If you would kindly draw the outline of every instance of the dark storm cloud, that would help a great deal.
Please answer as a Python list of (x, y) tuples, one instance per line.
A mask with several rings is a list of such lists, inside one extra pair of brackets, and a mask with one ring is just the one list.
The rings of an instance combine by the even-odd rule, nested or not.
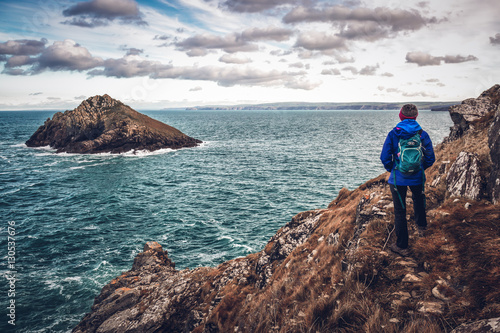
[(434, 66), (441, 65), (443, 60), (445, 64), (446, 63), (461, 63), (471, 61), (476, 61), (479, 59), (473, 55), (465, 56), (457, 55), (435, 56), (422, 52), (408, 52), (406, 56), (406, 62), (410, 63), (414, 63), (420, 66)]
[(248, 12), (252, 13), (259, 12), (267, 10), (283, 5), (291, 4), (295, 4), (298, 2), (295, 0), (229, 0), (222, 2), (221, 6), (231, 11), (236, 12)]
[(63, 15), (67, 17), (74, 17), (70, 20), (65, 21), (62, 23), (73, 25), (92, 28), (107, 25), (111, 21), (117, 19), (126, 24), (146, 25), (147, 23), (142, 20), (142, 15), (139, 10), (137, 3), (133, 0), (93, 0), (89, 1), (80, 2), (64, 10)]

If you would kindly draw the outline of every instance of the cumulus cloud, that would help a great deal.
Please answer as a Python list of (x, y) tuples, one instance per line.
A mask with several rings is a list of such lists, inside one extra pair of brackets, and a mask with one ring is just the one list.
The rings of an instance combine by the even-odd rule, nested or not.
[(82, 71), (94, 68), (103, 64), (102, 58), (92, 56), (89, 51), (72, 40), (67, 39), (63, 41), (56, 41), (42, 52), (38, 59), (38, 70), (49, 69), (55, 71), (63, 70), (76, 71)]
[(419, 65), (417, 66), (425, 66), (440, 65), (441, 63), (442, 58), (440, 57), (435, 57), (423, 52), (408, 52), (406, 56), (406, 62), (411, 63), (415, 63)]
[(251, 28), (246, 30), (241, 33), (241, 37), (243, 40), (250, 41), (268, 40), (279, 41), (284, 41), (289, 40), (293, 33), (293, 31), (288, 29), (271, 26), (266, 28)]
[(308, 50), (312, 51), (314, 50), (321, 51), (339, 49), (346, 49), (345, 41), (343, 38), (333, 35), (317, 31), (310, 31), (308, 32), (304, 32), (299, 35), (295, 44), (295, 47), (301, 47)]
[(435, 83), (435, 84), (440, 87), (444, 87), (446, 85), (442, 83), (441, 83), (439, 79), (435, 78), (431, 79), (427, 79), (425, 82), (431, 83)]
[(43, 38), (39, 41), (35, 40), (11, 40), (0, 44), (0, 55), (26, 55), (24, 56), (32, 55), (36, 55), (41, 53), (45, 48), (45, 44), (47, 43), (47, 39)]
[(234, 67), (226, 67), (206, 66), (202, 67), (194, 66), (190, 66), (176, 67), (170, 64), (165, 64), (155, 61), (144, 60), (139, 56), (133, 56), (129, 55), (119, 59), (105, 59), (102, 64), (103, 69), (93, 69), (87, 73), (91, 76), (101, 76), (123, 78), (127, 78), (141, 76), (148, 76), (154, 79), (178, 79), (191, 80), (212, 81), (217, 83), (218, 85), (228, 87), (236, 85), (283, 86), (296, 89), (308, 89), (315, 85), (311, 83), (307, 84), (301, 79), (306, 73), (302, 71), (296, 72), (289, 72), (274, 70), (268, 71), (260, 70), (255, 68), (238, 66)]
[(354, 75), (361, 75), (370, 76), (375, 75), (377, 70), (379, 67), (378, 63), (377, 65), (371, 66), (368, 65), (364, 67), (360, 70), (353, 66), (348, 66), (343, 68), (342, 70), (349, 71)]
[(393, 77), (394, 75), (394, 74), (387, 72), (383, 73), (382, 72), (381, 76), (389, 77)]
[(89, 76), (102, 76), (122, 78), (127, 78), (141, 76), (147, 76), (166, 68), (171, 68), (171, 65), (165, 65), (157, 61), (153, 61), (145, 60), (138, 56), (134, 55), (127, 55), (122, 58), (116, 59), (108, 59), (104, 60), (103, 65), (104, 69), (95, 69), (88, 72)]
[(19, 47), (29, 43), (2, 43), (3, 51), (7, 52), (4, 69), (2, 73), (10, 75), (35, 75), (47, 70), (54, 71), (86, 71), (89, 76), (99, 76), (125, 78), (148, 76), (154, 79), (175, 79), (213, 81), (219, 85), (228, 87), (236, 85), (281, 86), (293, 89), (312, 89), (322, 83), (305, 80), (306, 71), (293, 71), (263, 70), (251, 67), (244, 67), (240, 65), (251, 60), (228, 55), (221, 57), (222, 62), (239, 64), (236, 66), (228, 66), (224, 67), (208, 66), (201, 67), (195, 66), (176, 67), (171, 64), (165, 64), (158, 61), (147, 60), (138, 55), (143, 51), (135, 48), (120, 47), (129, 53), (120, 59), (103, 59), (92, 55), (86, 48), (69, 39), (62, 41), (56, 41), (51, 45), (42, 49), (38, 48), (38, 54), (29, 55), (36, 52), (25, 48), (21, 52)]
[(238, 12), (248, 12), (252, 13), (259, 12), (271, 9), (280, 6), (289, 4), (293, 4), (297, 3), (297, 0), (227, 0), (221, 3), (222, 7), (226, 8), (231, 11)]
[(500, 33), (498, 33), (493, 37), (489, 37), (490, 41), (491, 44), (496, 45), (500, 45)]
[[(68, 39), (64, 41), (55, 41), (52, 46), (45, 47), (47, 40), (35, 41), (10, 41), (0, 44), (0, 49), (5, 53), (11, 55), (6, 61), (5, 67), (2, 73), (10, 75), (33, 75), (47, 70), (58, 71), (62, 70), (75, 71), (84, 71), (102, 65), (103, 61), (100, 57), (93, 57), (88, 50), (73, 41)], [(25, 66), (32, 66), (29, 68), (19, 68)]]
[(139, 55), (143, 53), (145, 52), (143, 51), (145, 50), (131, 47), (130, 48), (125, 45), (121, 45), (119, 49), (125, 51), (126, 51), (126, 55)]
[(292, 24), (318, 22), (331, 23), (336, 31), (335, 35), (346, 41), (358, 40), (373, 41), (397, 36), (400, 32), (413, 31), (418, 30), (431, 23), (436, 23), (439, 21), (434, 17), (425, 17), (417, 10), (412, 10), (394, 9), (383, 7), (379, 7), (374, 9), (361, 7), (352, 8), (341, 5), (335, 5), (331, 6), (315, 7), (298, 6), (286, 14), (282, 20), (285, 23)]
[(360, 75), (364, 75), (371, 76), (376, 74), (376, 72), (379, 67), (378, 63), (377, 65), (373, 66), (366, 66), (362, 68), (359, 72)]
[(6, 69), (7, 68), (19, 67), (27, 65), (31, 65), (37, 62), (37, 59), (29, 56), (23, 55), (17, 55), (15, 56), (11, 56), (7, 61), (5, 65)]
[(122, 23), (142, 25), (148, 24), (143, 20), (137, 4), (134, 0), (91, 0), (89, 1), (80, 2), (64, 10), (63, 15), (67, 17), (71, 17), (73, 18), (62, 23), (72, 25), (91, 28), (108, 25), (108, 23), (117, 19)]
[(258, 49), (257, 45), (248, 43), (246, 40), (241, 39), (239, 34), (231, 34), (224, 36), (217, 36), (204, 34), (194, 36), (175, 43), (175, 44), (179, 50), (186, 51), (189, 56), (202, 56), (207, 54), (209, 49), (221, 49), (228, 53), (257, 51)]
[(457, 55), (435, 56), (422, 52), (408, 52), (406, 56), (406, 62), (410, 63), (414, 63), (420, 66), (432, 66), (441, 65), (441, 62), (444, 61), (444, 63), (459, 63), (471, 61), (476, 61), (479, 59), (473, 55), (465, 56)]
[(200, 91), (202, 90), (202, 87), (199, 86), (195, 86), (197, 87), (194, 87), (188, 90), (193, 92)]
[(442, 57), (445, 63), (459, 63), (471, 61), (477, 61), (478, 59), (478, 58), (472, 55), (466, 56), (466, 57), (459, 55), (452, 56), (448, 55)]
[(252, 62), (252, 60), (248, 58), (242, 58), (234, 56), (234, 55), (225, 54), (219, 58), (219, 61), (224, 63), (233, 64), (246, 64)]
[(171, 38), (171, 36), (167, 35), (155, 35), (154, 40), (167, 40)]
[(295, 63), (289, 64), (289, 67), (294, 68), (303, 68), (306, 66), (301, 62), (297, 62)]
[(217, 67), (213, 66), (195, 67), (175, 67), (166, 67), (153, 74), (151, 78), (163, 78), (178, 79), (195, 80), (212, 81), (217, 82), (218, 85), (227, 87), (237, 85), (257, 85), (266, 86), (281, 85), (290, 86), (297, 80), (296, 76), (303, 76), (306, 72), (285, 72), (276, 70), (266, 71), (248, 67)]
[(312, 90), (316, 88), (321, 85), (322, 82), (318, 81), (319, 82), (315, 82), (307, 80), (300, 79), (298, 80), (293, 80), (286, 83), (285, 86), (288, 88), (295, 89), (308, 90)]
[(366, 8), (356, 8), (352, 9), (341, 5), (336, 5), (328, 7), (316, 8), (300, 6), (295, 8), (283, 17), (283, 22), (288, 23), (315, 22), (330, 22), (334, 23), (343, 22), (374, 22), (382, 26), (388, 27), (393, 31), (416, 30), (420, 29), (428, 23), (434, 23), (438, 21), (435, 17), (429, 18), (424, 17), (416, 10), (391, 9), (384, 7), (378, 7), (374, 9)]
[(341, 75), (341, 73), (339, 69), (335, 68), (331, 69), (323, 69), (321, 73), (323, 75)]
[(203, 56), (207, 54), (209, 49), (210, 50), (220, 49), (228, 53), (243, 52), (252, 52), (258, 50), (258, 46), (252, 42), (265, 40), (280, 41), (284, 41), (289, 39), (293, 33), (291, 30), (271, 26), (266, 28), (254, 28), (248, 29), (240, 33), (233, 33), (222, 36), (212, 35), (208, 34), (196, 35), (174, 43), (175, 46), (180, 50), (185, 51), (190, 56)]
[(401, 95), (405, 97), (424, 97), (435, 98), (439, 97), (436, 94), (423, 91), (414, 92), (410, 92), (404, 91), (398, 88), (385, 88), (379, 85), (378, 90), (382, 91), (385, 89), (386, 92), (391, 93), (396, 93)]

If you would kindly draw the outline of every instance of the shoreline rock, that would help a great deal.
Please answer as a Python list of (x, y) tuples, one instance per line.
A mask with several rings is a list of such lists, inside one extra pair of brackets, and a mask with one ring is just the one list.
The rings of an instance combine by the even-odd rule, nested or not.
[(132, 150), (144, 150), (153, 151), (164, 148), (176, 149), (198, 146), (202, 141), (189, 137), (180, 131), (168, 125), (140, 113), (106, 94), (102, 96), (97, 95), (84, 100), (76, 109), (57, 113), (45, 121), (26, 142), (27, 147), (36, 147), (49, 146), (56, 149), (58, 154), (62, 152), (86, 154), (101, 153), (122, 153)]

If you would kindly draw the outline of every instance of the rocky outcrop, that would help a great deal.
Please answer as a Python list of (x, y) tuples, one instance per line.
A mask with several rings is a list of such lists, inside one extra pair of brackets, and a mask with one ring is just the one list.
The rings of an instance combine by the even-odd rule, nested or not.
[(479, 159), (476, 154), (461, 151), (455, 161), (451, 166), (446, 179), (447, 185), (447, 190), (450, 196), (454, 196), (463, 197), (475, 200), (480, 198), (482, 186), (482, 181), (479, 163)]
[(416, 233), (411, 199), (407, 198), (411, 250), (409, 256), (404, 258), (388, 250), (388, 245), (394, 241), (393, 223), (394, 209), (386, 173), (369, 181), (352, 191), (344, 188), (326, 209), (309, 211), (298, 214), (272, 237), (262, 251), (225, 262), (217, 267), (178, 270), (158, 243), (150, 242), (136, 258), (131, 269), (107, 284), (95, 300), (91, 310), (75, 328), (73, 332), (196, 332), (443, 332), (456, 328), (456, 333), (474, 329), (468, 323), (480, 320), (484, 327), (496, 327), (500, 313), (500, 256), (498, 249), (500, 239), (500, 205), (493, 203), (484, 183), (492, 169), (492, 144), (487, 145), (497, 121), (488, 112), (457, 139), (440, 144), (435, 149), (437, 162), (426, 171), (428, 181), (426, 185), (428, 228), (424, 237)]
[(120, 153), (132, 150), (147, 150), (152, 151), (164, 148), (176, 149), (186, 147), (193, 147), (202, 142), (190, 137), (172, 127), (138, 112), (107, 95), (91, 97), (84, 101), (74, 110), (56, 113), (52, 119), (47, 119), (25, 144), (29, 147), (49, 146), (58, 150), (56, 152), (81, 153), (102, 153), (107, 152)]
[(452, 106), (449, 108), (449, 112), (454, 125), (451, 129), (449, 139), (453, 140), (458, 138), (472, 126), (474, 122), (484, 117), (484, 116), (497, 109), (500, 103), (500, 85), (497, 84), (485, 91), (477, 98), (472, 98), (464, 100), (461, 104)]
[(475, 322), (463, 324), (456, 328), (451, 333), (500, 333), (500, 318), (495, 318), (491, 319), (480, 320)]
[(500, 104), (498, 108), (497, 108), (493, 122), (489, 129), (488, 138), (488, 144), (490, 148), (490, 156), (492, 163), (492, 168), (488, 183), (489, 192), (492, 194), (492, 201), (496, 203), (500, 202)]

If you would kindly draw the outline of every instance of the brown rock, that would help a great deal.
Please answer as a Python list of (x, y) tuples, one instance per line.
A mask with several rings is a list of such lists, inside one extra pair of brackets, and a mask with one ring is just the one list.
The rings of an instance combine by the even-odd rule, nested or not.
[(81, 103), (76, 109), (62, 113), (58, 112), (53, 116), (52, 120), (48, 119), (37, 130), (25, 144), (29, 147), (51, 146), (59, 152), (80, 153), (102, 153), (107, 152), (120, 153), (132, 150), (147, 150), (152, 151), (164, 148), (176, 149), (186, 147), (193, 147), (202, 142), (190, 137), (172, 127), (138, 112), (107, 95), (90, 97)]
[(449, 135), (448, 140), (454, 140), (462, 136), (470, 127), (471, 123), (485, 116), (497, 108), (500, 102), (500, 86), (498, 84), (485, 91), (477, 98), (472, 98), (464, 100), (462, 104), (451, 106), (449, 109), (450, 115), (454, 124)]

